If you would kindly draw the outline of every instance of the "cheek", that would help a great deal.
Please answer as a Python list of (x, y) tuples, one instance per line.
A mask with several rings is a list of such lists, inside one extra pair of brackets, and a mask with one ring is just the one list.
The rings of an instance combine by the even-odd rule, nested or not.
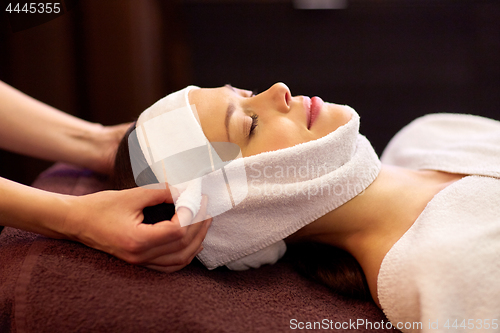
[(294, 146), (298, 144), (310, 141), (314, 139), (310, 133), (302, 128), (298, 128), (295, 126), (287, 126), (289, 127), (284, 127), (263, 133), (258, 133), (252, 140), (248, 147), (242, 151), (243, 155), (247, 156), (259, 154), (259, 153), (273, 151)]
[(343, 106), (334, 104), (326, 103), (327, 107), (326, 111), (323, 115), (325, 116), (318, 119), (317, 127), (315, 128), (315, 132), (321, 136), (326, 135), (334, 131), (339, 127), (344, 125), (350, 120), (352, 116), (348, 109)]
[(272, 148), (272, 150), (276, 150), (291, 147), (304, 142), (306, 141), (305, 138), (296, 135), (292, 135), (288, 132), (289, 133), (283, 133), (282, 135), (278, 135), (268, 141), (268, 146)]

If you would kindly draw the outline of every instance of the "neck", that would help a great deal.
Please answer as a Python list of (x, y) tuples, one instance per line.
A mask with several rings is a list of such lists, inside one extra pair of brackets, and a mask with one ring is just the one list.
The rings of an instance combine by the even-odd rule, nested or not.
[(378, 305), (376, 285), (379, 269), (384, 256), (390, 249), (413, 224), (433, 196), (448, 185), (462, 177), (461, 175), (456, 175), (435, 171), (418, 171), (387, 165), (383, 165), (378, 177), (366, 190), (345, 204), (305, 227), (296, 234), (292, 235), (290, 241), (295, 241), (305, 239), (328, 244), (344, 249), (353, 255), (362, 267), (368, 282), (372, 296)]

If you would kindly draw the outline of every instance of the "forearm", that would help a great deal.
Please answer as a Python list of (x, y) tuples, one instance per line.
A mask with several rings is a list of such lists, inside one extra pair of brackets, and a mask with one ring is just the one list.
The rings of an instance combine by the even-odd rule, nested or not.
[[(168, 190), (149, 190), (140, 187), (121, 191), (106, 191), (80, 196), (72, 196), (53, 193), (32, 188), (0, 178), (0, 224), (41, 234), (52, 238), (67, 239), (80, 242), (86, 245), (113, 255), (133, 264), (139, 264), (165, 272), (173, 272), (186, 266), (202, 249), (202, 242), (210, 225), (211, 218), (203, 223), (194, 223), (206, 219), (207, 197), (202, 198), (201, 209), (195, 217), (185, 208), (181, 207), (171, 220), (162, 221), (152, 225), (143, 223), (143, 208), (173, 201)], [(188, 227), (181, 227), (181, 220), (188, 222)]]
[(85, 121), (60, 111), (30, 97), (0, 81), (0, 148), (35, 157), (55, 161), (61, 161), (93, 168), (96, 163), (100, 163), (99, 159), (102, 158), (103, 152), (101, 152), (98, 138), (103, 126)]
[(70, 238), (66, 230), (65, 222), (70, 208), (70, 203), (71, 197), (64, 195), (48, 192), (33, 188), (0, 178), (0, 225), (12, 227), (41, 234), (53, 238), (67, 239)]

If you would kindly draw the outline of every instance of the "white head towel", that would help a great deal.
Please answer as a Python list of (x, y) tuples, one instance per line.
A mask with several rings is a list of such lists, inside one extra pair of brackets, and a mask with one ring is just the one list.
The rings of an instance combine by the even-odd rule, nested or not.
[[(235, 160), (226, 162), (214, 171), (206, 169), (199, 173), (198, 185), (190, 187), (191, 191), (184, 191), (186, 197), (193, 197), (199, 202), (200, 193), (195, 190), (201, 186), (201, 192), (209, 197), (208, 212), (214, 219), (203, 244), (204, 249), (197, 257), (209, 270), (223, 265), (239, 270), (276, 262), (284, 253), (286, 249), (283, 239), (315, 220), (345, 203), (364, 191), (378, 175), (381, 164), (369, 141), (359, 133), (359, 115), (352, 109), (347, 107), (353, 116), (349, 122), (322, 138), (283, 149), (242, 158), (239, 149)], [(158, 105), (168, 111), (189, 107), (187, 93), (192, 87), (167, 96), (177, 94), (172, 105), (165, 103)], [(164, 130), (164, 138), (154, 144), (179, 146), (177, 132)], [(163, 182), (165, 170), (150, 166), (159, 182)], [(206, 138), (189, 146), (192, 147), (207, 146)], [(169, 122), (187, 121), (188, 116), (178, 119), (171, 117)], [(149, 154), (148, 150), (146, 142), (141, 147), (143, 154)], [(217, 155), (220, 150), (210, 148), (211, 153)], [(181, 140), (186, 140), (182, 131)], [(171, 128), (181, 126), (170, 124)], [(195, 107), (191, 106), (191, 110), (195, 113)], [(140, 126), (141, 115), (137, 126)], [(175, 208), (179, 207), (178, 200)], [(196, 126), (192, 126), (193, 132)]]
[[(213, 217), (230, 209), (240, 202), (247, 195), (247, 187), (240, 184), (246, 184), (246, 177), (239, 147), (235, 144), (224, 142), (210, 143), (204, 134), (200, 124), (195, 105), (189, 105), (188, 92), (199, 87), (189, 86), (163, 98), (144, 111), (138, 118), (135, 129), (128, 138), (131, 163), (135, 181), (138, 186), (150, 188), (165, 188), (167, 183), (172, 193), (179, 192), (180, 194), (175, 203), (176, 208), (185, 207), (191, 210), (194, 217), (200, 209), (202, 190), (202, 177), (209, 173), (213, 173), (208, 184), (212, 191), (219, 194), (218, 202), (213, 202), (207, 212)], [(227, 165), (233, 166), (230, 181), (224, 169)], [(232, 183), (239, 179), (240, 186), (233, 188)], [(152, 177), (141, 177), (146, 172), (152, 173)]]

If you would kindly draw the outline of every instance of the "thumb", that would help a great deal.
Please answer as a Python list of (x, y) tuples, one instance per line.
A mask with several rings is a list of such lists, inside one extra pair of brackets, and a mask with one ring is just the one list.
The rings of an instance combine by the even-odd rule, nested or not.
[(142, 208), (150, 206), (154, 206), (166, 202), (171, 202), (171, 197), (169, 189), (147, 189), (139, 187), (135, 188), (129, 190), (129, 196), (132, 196), (138, 207)]
[(182, 227), (189, 225), (193, 218), (193, 214), (192, 214), (191, 210), (185, 207), (179, 207), (179, 209), (177, 209), (176, 214), (172, 217), (172, 221), (179, 224)]

